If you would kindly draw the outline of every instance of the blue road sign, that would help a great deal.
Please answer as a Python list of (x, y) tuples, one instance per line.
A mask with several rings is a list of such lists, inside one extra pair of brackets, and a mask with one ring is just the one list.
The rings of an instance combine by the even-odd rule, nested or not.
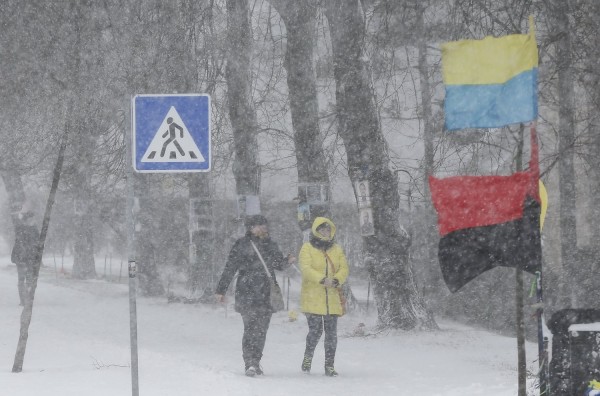
[(210, 96), (202, 94), (174, 94), (172, 95), (137, 95), (133, 98), (132, 133), (133, 145), (132, 150), (134, 170), (138, 172), (155, 173), (202, 172), (210, 171), (211, 163), (210, 120)]

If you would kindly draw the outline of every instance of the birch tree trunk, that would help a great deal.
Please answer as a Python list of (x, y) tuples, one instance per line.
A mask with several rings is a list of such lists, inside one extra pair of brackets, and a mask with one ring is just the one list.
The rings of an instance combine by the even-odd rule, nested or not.
[(361, 3), (354, 0), (332, 0), (325, 3), (332, 44), (339, 130), (346, 149), (350, 177), (353, 182), (363, 178), (369, 181), (371, 194), (375, 235), (363, 237), (363, 244), (377, 305), (379, 326), (405, 329), (438, 327), (418, 291), (409, 262), (410, 238), (400, 225), (399, 198), (397, 177), (389, 168), (389, 156), (386, 143), (379, 122), (367, 60), (363, 50), (365, 35), (364, 17)]

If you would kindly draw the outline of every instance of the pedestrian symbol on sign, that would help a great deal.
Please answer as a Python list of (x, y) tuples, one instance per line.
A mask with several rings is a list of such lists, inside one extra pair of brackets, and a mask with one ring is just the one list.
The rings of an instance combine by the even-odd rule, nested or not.
[(169, 139), (163, 143), (163, 146), (161, 152), (161, 157), (165, 157), (164, 156), (166, 149), (172, 141), (182, 156), (186, 155), (185, 154), (181, 147), (178, 143), (176, 139), (176, 133), (175, 129), (179, 130), (181, 134), (181, 138), (183, 138), (183, 129), (177, 124), (173, 122), (173, 118), (169, 117), (167, 120), (167, 124), (169, 124), (169, 129), (162, 136), (164, 139), (169, 134)]
[(174, 106), (171, 106), (168, 112), (142, 158), (140, 162), (206, 162), (194, 140)]

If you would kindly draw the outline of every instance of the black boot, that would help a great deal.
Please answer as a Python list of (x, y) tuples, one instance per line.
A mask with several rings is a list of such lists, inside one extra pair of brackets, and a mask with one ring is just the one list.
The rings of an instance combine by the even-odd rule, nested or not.
[(310, 356), (305, 355), (303, 360), (301, 368), (304, 373), (310, 373), (312, 360), (312, 357)]
[(334, 377), (338, 376), (338, 374), (335, 370), (333, 366), (333, 365), (329, 366), (325, 366), (325, 375), (330, 377)]
[(249, 377), (253, 377), (256, 375), (257, 375), (256, 367), (254, 366), (248, 366), (245, 371), (245, 375)]
[(259, 362), (255, 367), (256, 369), (256, 375), (261, 376), (259, 375), (264, 375), (264, 373), (260, 364)]
[(325, 365), (325, 375), (330, 377), (334, 377), (338, 376), (338, 374), (335, 370), (334, 367), (334, 363), (333, 359), (329, 358), (326, 358)]

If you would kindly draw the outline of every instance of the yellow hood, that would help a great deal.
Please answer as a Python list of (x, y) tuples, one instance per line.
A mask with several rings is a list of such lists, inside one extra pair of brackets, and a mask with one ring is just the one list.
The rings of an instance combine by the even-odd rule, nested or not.
[[(313, 222), (311, 229), (313, 236), (314, 236), (320, 240), (325, 241), (329, 241), (333, 240), (334, 236), (335, 236), (336, 228), (333, 222), (327, 218), (323, 217), (317, 217)], [(316, 231), (318, 227), (325, 223), (329, 224), (329, 225), (331, 229), (331, 234), (329, 238), (326, 238)]]

